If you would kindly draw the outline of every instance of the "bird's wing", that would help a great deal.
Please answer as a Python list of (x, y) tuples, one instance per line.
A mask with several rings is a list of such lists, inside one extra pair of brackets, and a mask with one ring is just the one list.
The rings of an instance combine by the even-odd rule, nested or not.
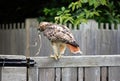
[(70, 44), (74, 46), (78, 46), (78, 45), (75, 41), (74, 37), (70, 30), (65, 26), (61, 25), (53, 24), (51, 26), (47, 27), (47, 28), (44, 32), (44, 34), (48, 39), (52, 41), (56, 41), (65, 43)]

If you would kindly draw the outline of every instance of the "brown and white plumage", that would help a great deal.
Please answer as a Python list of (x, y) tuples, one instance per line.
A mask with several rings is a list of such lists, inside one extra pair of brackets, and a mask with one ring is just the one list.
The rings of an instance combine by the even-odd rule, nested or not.
[(76, 42), (74, 37), (70, 30), (65, 26), (63, 25), (54, 24), (49, 22), (41, 22), (38, 29), (43, 32), (44, 35), (50, 40), (54, 51), (54, 55), (51, 56), (56, 58), (54, 59), (57, 59), (61, 57), (61, 54), (64, 54), (66, 47), (67, 46), (70, 50), (71, 52), (75, 54), (78, 53), (82, 53), (80, 50), (79, 46)]

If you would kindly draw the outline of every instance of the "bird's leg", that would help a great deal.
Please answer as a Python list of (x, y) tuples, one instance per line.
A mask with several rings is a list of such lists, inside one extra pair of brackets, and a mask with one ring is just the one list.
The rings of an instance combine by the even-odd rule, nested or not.
[(55, 58), (53, 59), (58, 60), (58, 51), (57, 44), (52, 42), (52, 45), (54, 54), (52, 55), (49, 56), (53, 58)]
[(64, 54), (64, 53), (66, 49), (66, 44), (62, 43), (59, 45), (59, 53), (58, 58), (61, 58), (62, 54)]

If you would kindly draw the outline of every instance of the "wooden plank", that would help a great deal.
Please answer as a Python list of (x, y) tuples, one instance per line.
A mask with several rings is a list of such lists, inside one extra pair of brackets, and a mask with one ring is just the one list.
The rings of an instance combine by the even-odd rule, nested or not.
[[(17, 54), (17, 49), (16, 44), (17, 46), (16, 41), (16, 31), (17, 33), (16, 28), (16, 24), (14, 22), (11, 27), (12, 28), (11, 31), (11, 40), (10, 38), (11, 45), (11, 49), (10, 47), (11, 51), (12, 56), (13, 55)], [(17, 35), (17, 37), (18, 37), (18, 36)]]
[(85, 81), (100, 81), (100, 68), (98, 67), (93, 67), (95, 68), (88, 67), (90, 68), (85, 68)]
[(120, 62), (119, 64), (120, 60), (120, 55), (89, 55), (85, 56), (62, 56), (61, 59), (57, 60), (57, 61), (49, 57), (30, 57), (30, 58), (35, 60), (37, 63), (38, 67), (42, 68), (43, 67), (87, 67), (102, 66), (120, 66)]
[(28, 69), (29, 73), (29, 81), (39, 81), (39, 69), (36, 65), (35, 67), (31, 67)]
[(108, 68), (106, 67), (101, 67), (100, 71), (101, 69), (101, 81), (108, 81)]
[[(2, 51), (3, 47), (2, 49), (3, 39), (3, 31), (4, 30), (0, 29), (0, 54), (2, 54)], [(2, 26), (1, 27), (2, 29)]]
[(2, 24), (3, 30), (3, 41), (2, 46), (3, 50), (2, 48), (2, 54), (5, 54), (5, 50), (6, 42), (5, 44), (6, 40), (6, 33), (5, 28), (5, 24)]
[(88, 20), (88, 24), (90, 28), (90, 29), (95, 30), (99, 29), (98, 28), (98, 23), (96, 21), (91, 19), (92, 20)]
[(100, 23), (100, 29), (103, 30), (104, 28), (104, 23)]
[(0, 52), (1, 54), (0, 55), (4, 53), (3, 52), (4, 47), (3, 49), (4, 45), (4, 34), (3, 29), (3, 25), (1, 25), (2, 29), (0, 31), (1, 32), (0, 35), (0, 49), (1, 47)]
[(19, 31), (20, 35), (20, 38), (18, 39), (22, 39), (20, 42), (20, 50), (19, 48), (20, 52), (19, 54), (21, 55), (25, 55), (25, 50), (26, 44), (25, 46), (26, 42), (26, 34), (25, 29), (22, 25), (22, 27)]
[[(86, 24), (80, 24), (80, 31), (81, 33), (77, 35), (80, 35), (81, 37), (81, 44), (82, 48), (81, 48), (83, 53), (86, 54), (87, 48), (87, 33), (89, 29), (88, 25)], [(79, 39), (78, 38), (78, 40), (79, 40)]]
[[(29, 19), (30, 24), (29, 22), (30, 28), (29, 27), (30, 33), (30, 56), (35, 56), (38, 50), (39, 48), (40, 50), (39, 46), (40, 48), (40, 44), (39, 44), (41, 40), (39, 40), (38, 35), (37, 29), (38, 25), (38, 21), (35, 19)], [(40, 54), (40, 53), (39, 52), (39, 54)]]
[[(84, 53), (88, 55), (93, 54), (93, 50), (94, 50), (98, 49), (96, 47), (97, 43), (96, 40), (98, 27), (98, 23), (93, 20), (89, 20), (87, 24), (80, 24), (80, 29), (81, 31), (79, 32), (82, 32), (77, 34), (80, 35), (82, 39), (81, 38), (82, 43), (80, 44), (82, 44), (82, 48), (83, 52)], [(97, 51), (94, 51), (94, 53), (95, 55)], [(78, 40), (79, 40), (79, 39), (78, 38)]]
[(0, 67), (0, 81), (2, 81), (2, 67)]
[[(36, 56), (37, 51), (38, 52), (38, 49), (40, 49), (40, 51), (43, 50), (42, 48), (39, 47), (41, 46), (41, 41), (42, 39), (39, 39), (39, 37), (38, 37), (38, 32), (37, 29), (33, 27), (30, 28), (30, 56)], [(40, 55), (38, 55), (39, 57)], [(46, 51), (44, 50), (44, 51)], [(40, 54), (40, 53), (39, 53)]]
[(51, 56), (49, 55), (53, 54), (53, 50), (50, 42), (43, 34), (42, 32), (41, 35), (41, 39), (42, 37), (41, 42), (42, 40), (40, 52), (38, 56)]
[[(112, 37), (111, 44), (111, 54), (119, 54), (118, 51), (120, 49), (116, 49), (119, 47), (116, 45), (119, 45), (119, 41), (118, 43), (119, 39), (118, 41), (119, 36), (117, 36), (117, 30), (114, 30), (114, 24), (112, 24), (112, 29), (111, 34), (112, 32), (111, 37)], [(109, 67), (109, 74), (108, 72), (109, 76), (109, 81), (119, 81), (120, 80), (119, 76), (120, 78), (119, 72), (120, 74), (120, 67)], [(119, 34), (118, 33), (118, 35), (119, 35)], [(117, 37), (118, 37), (118, 38), (117, 39)]]
[(77, 81), (77, 68), (62, 68), (62, 81)]
[(86, 49), (86, 54), (89, 55), (96, 55), (97, 53), (97, 30), (89, 30), (87, 33), (87, 37), (86, 41), (87, 39), (86, 45), (87, 43), (86, 47), (87, 51)]
[(118, 24), (117, 27), (118, 27), (117, 34), (117, 54), (120, 54), (120, 24)]
[[(111, 42), (112, 38), (111, 40), (112, 36), (111, 38), (111, 31), (113, 30), (109, 30), (109, 26), (107, 22), (107, 24), (104, 25), (106, 25), (106, 29), (104, 29), (103, 24), (102, 22), (101, 26), (101, 30), (97, 30), (99, 31), (98, 42), (99, 40), (98, 44), (99, 42), (98, 49), (99, 47), (98, 54), (107, 55), (111, 54)], [(101, 81), (108, 81), (108, 76), (107, 67), (101, 67)]]
[(15, 42), (14, 37), (15, 37), (13, 32), (13, 28), (11, 27), (13, 27), (11, 23), (9, 25), (10, 37), (9, 42), (10, 40), (10, 47), (9, 48), (10, 52), (9, 53), (10, 55), (14, 54), (15, 49), (14, 48)]
[(22, 48), (21, 49), (23, 50), (21, 54), (25, 55), (25, 50), (26, 52), (25, 48), (26, 48), (25, 42), (26, 44), (26, 34), (25, 27), (25, 23), (23, 21), (21, 24), (21, 34), (22, 38), (21, 36), (22, 40), (21, 39), (22, 45), (21, 43), (22, 47), (21, 45)]
[(78, 78), (78, 81), (84, 81), (85, 76), (84, 75), (84, 69), (82, 68), (78, 68), (78, 76), (77, 74)]
[(106, 26), (106, 30), (109, 30), (109, 23), (106, 23), (105, 26)]
[[(96, 42), (97, 38), (97, 29), (93, 28), (94, 26), (93, 27), (94, 24), (95, 23), (91, 24), (93, 23), (90, 23), (90, 28), (88, 32), (87, 33), (87, 47), (86, 54), (91, 55), (96, 55), (97, 53), (97, 40)], [(100, 81), (100, 68), (98, 67), (92, 67), (86, 68), (85, 66), (85, 72), (84, 70), (85, 74), (85, 81)], [(96, 24), (95, 27), (98, 27)], [(91, 76), (91, 74), (92, 74), (92, 75)]]
[(47, 69), (43, 68), (45, 69), (39, 69), (39, 81), (54, 81), (55, 75), (55, 70), (52, 68), (45, 68)]
[(96, 30), (96, 46), (97, 44), (96, 49), (96, 54), (99, 55), (101, 54), (101, 38), (102, 38), (101, 34), (102, 32), (101, 31), (103, 30)]
[[(117, 34), (117, 30), (114, 29), (114, 26), (116, 25), (112, 24), (112, 27), (111, 34), (112, 32), (111, 37), (112, 37), (111, 40), (112, 38), (111, 43), (111, 54), (117, 54), (118, 53), (119, 55), (118, 50), (120, 49), (117, 49), (117, 45), (119, 45), (119, 43), (117, 37), (118, 37)], [(120, 81), (120, 74), (119, 76), (120, 71), (120, 67), (109, 67), (109, 74), (108, 72), (109, 76), (109, 79), (108, 77), (109, 81)], [(119, 34), (118, 33), (118, 35), (119, 35)]]
[(113, 22), (111, 25), (111, 30), (115, 30), (115, 24)]
[(26, 27), (25, 26), (26, 30), (26, 52), (25, 53), (26, 57), (28, 57), (29, 59), (30, 55), (30, 28), (35, 26), (36, 25), (35, 20), (37, 19), (26, 19), (25, 23)]
[(100, 54), (104, 55), (108, 55), (111, 54), (111, 42), (112, 38), (111, 40), (111, 34), (112, 34), (110, 30), (101, 30), (101, 37), (100, 41), (101, 39), (100, 50)]
[(120, 67), (109, 67), (109, 73), (107, 74), (109, 74), (108, 78), (109, 76), (108, 80), (109, 78), (109, 81), (120, 81)]
[(6, 67), (2, 68), (2, 80), (0, 81), (9, 81), (7, 80), (12, 81), (25, 81), (26, 79), (26, 67)]
[(10, 41), (7, 40), (10, 40), (10, 32), (8, 28), (8, 24), (5, 24), (5, 29), (6, 27), (5, 32), (5, 36), (4, 34), (5, 39), (4, 42), (5, 40), (4, 47), (5, 45), (4, 52), (5, 50), (4, 54), (9, 54), (7, 53), (11, 52), (9, 48), (10, 48)]
[(23, 39), (21, 35), (20, 23), (16, 23), (16, 31), (15, 36), (16, 38), (15, 42), (16, 40), (16, 45), (15, 45), (17, 52), (18, 55), (21, 55), (23, 53), (21, 51), (23, 50), (21, 49), (22, 47), (21, 48), (22, 44), (20, 40), (22, 40)]
[(117, 43), (118, 45), (117, 38), (117, 30), (111, 30), (111, 35), (110, 33), (111, 37), (111, 45), (110, 43), (111, 47), (111, 54), (114, 54), (112, 55), (117, 54)]
[(55, 81), (61, 81), (62, 79), (62, 68), (55, 68), (55, 74), (56, 72), (55, 77)]

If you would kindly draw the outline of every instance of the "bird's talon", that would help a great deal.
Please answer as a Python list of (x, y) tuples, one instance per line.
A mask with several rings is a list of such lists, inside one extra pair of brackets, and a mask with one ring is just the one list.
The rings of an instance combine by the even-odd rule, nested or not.
[(54, 60), (58, 60), (58, 58), (56, 54), (54, 55), (50, 55), (50, 57), (56, 59)]
[(60, 55), (56, 54), (54, 54), (58, 57)]
[(61, 53), (58, 57), (59, 60), (62, 56)]
[(51, 58), (55, 57), (53, 56), (55, 55), (50, 55)]

